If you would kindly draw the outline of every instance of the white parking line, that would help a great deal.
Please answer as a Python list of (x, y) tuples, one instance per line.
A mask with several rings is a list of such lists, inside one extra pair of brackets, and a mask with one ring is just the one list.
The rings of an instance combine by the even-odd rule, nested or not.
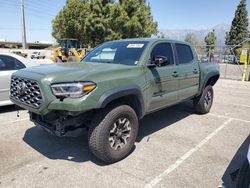
[(232, 118), (230, 118), (226, 121), (219, 127), (205, 138), (193, 148), (187, 152), (181, 157), (173, 164), (167, 168), (164, 172), (154, 178), (151, 182), (144, 186), (146, 187), (143, 188), (152, 188), (156, 186), (162, 179), (168, 175), (173, 171), (176, 169), (195, 152), (197, 151), (210, 140), (218, 133), (227, 125), (233, 120), (235, 120)]
[(250, 108), (250, 106), (248, 105), (242, 105), (234, 104), (232, 105), (239, 106), (249, 108)]
[(249, 120), (245, 120), (237, 118), (233, 118), (228, 116), (215, 114), (211, 113), (207, 114), (213, 116), (220, 118), (224, 118), (229, 119), (229, 118), (233, 120), (240, 121), (247, 123), (250, 123), (250, 121)]
[(243, 107), (250, 108), (250, 105), (240, 104), (233, 103), (230, 105), (235, 106)]

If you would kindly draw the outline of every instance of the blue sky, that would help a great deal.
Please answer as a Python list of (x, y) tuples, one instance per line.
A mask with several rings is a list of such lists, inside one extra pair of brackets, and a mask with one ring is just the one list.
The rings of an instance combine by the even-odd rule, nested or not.
[[(209, 28), (222, 23), (231, 24), (237, 6), (240, 0), (148, 0), (151, 6), (154, 19), (158, 22), (159, 29), (200, 29)], [(58, 12), (65, 4), (66, 0), (24, 0), (26, 9), (25, 13), (27, 32), (27, 39), (29, 42), (40, 41), (52, 41), (53, 39), (51, 35), (51, 21)], [(0, 39), (4, 39), (14, 41), (21, 41), (20, 22), (21, 22), (20, 13), (20, 0), (0, 0)], [(250, 15), (250, 0), (247, 0), (248, 7), (247, 8)]]

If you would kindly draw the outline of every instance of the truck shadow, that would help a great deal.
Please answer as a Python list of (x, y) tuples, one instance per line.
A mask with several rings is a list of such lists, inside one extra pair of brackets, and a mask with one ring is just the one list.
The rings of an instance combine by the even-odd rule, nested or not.
[(189, 115), (194, 113), (193, 106), (191, 102), (192, 101), (188, 101), (172, 107), (170, 107), (162, 110), (148, 115), (143, 118), (140, 122), (140, 126), (137, 139), (137, 142), (140, 142), (142, 139), (147, 137), (147, 140), (149, 140), (151, 134), (168, 127), (181, 120), (185, 119)]
[[(106, 165), (92, 155), (88, 147), (87, 131), (83, 129), (77, 132), (72, 132), (72, 135), (60, 138), (49, 134), (40, 128), (36, 127), (32, 127), (26, 131), (22, 140), (34, 149), (46, 157), (53, 160), (66, 160), (74, 162), (80, 162), (91, 161), (100, 166)], [(151, 134), (168, 127), (192, 114), (193, 112), (192, 104), (190, 102), (186, 102), (179, 105), (162, 110), (148, 115), (140, 121), (140, 127), (138, 135), (137, 142), (140, 142), (144, 138), (149, 138)]]
[(12, 112), (19, 110), (20, 111), (24, 109), (21, 109), (21, 108), (14, 105), (8, 105), (6, 106), (1, 106), (0, 109), (0, 114), (2, 114)]

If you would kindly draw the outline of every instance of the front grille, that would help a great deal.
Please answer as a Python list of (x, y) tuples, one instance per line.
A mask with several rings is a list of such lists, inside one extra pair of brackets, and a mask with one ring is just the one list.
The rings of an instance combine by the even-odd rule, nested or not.
[(42, 105), (43, 101), (43, 98), (39, 87), (37, 82), (35, 81), (23, 78), (17, 77), (12, 76), (11, 80), (10, 97), (14, 100), (26, 105), (34, 108), (38, 108)]

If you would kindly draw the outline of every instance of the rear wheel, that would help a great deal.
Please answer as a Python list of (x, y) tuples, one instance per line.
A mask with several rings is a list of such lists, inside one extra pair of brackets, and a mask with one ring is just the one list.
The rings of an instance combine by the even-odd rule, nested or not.
[(71, 62), (69, 63), (73, 62), (76, 62), (76, 58), (74, 56), (70, 56), (70, 58), (69, 56), (67, 62)]
[(92, 125), (89, 131), (89, 147), (93, 154), (100, 159), (107, 163), (113, 163), (118, 161), (126, 157), (130, 153), (133, 148), (137, 136), (138, 130), (138, 119), (136, 114), (134, 110), (130, 106), (124, 105), (118, 105), (114, 106), (111, 106), (101, 111), (93, 121)]
[(194, 108), (196, 112), (196, 113), (200, 114), (204, 114), (209, 113), (210, 110), (213, 102), (214, 93), (213, 95), (213, 89), (211, 85), (209, 85), (203, 90), (202, 94), (194, 99)]

